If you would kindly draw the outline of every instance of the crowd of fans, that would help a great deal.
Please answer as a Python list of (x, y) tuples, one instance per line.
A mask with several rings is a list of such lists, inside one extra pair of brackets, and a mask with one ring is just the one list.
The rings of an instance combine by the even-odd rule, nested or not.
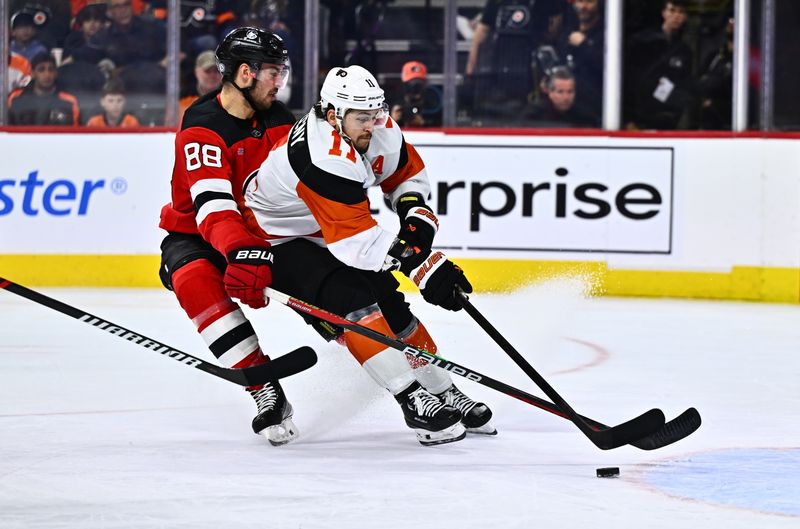
[[(72, 125), (98, 127), (154, 126), (164, 124), (166, 81), (166, 0), (11, 0), (8, 120), (11, 125)], [(604, 0), (487, 0), (460, 35), (468, 41), (468, 51), (459, 58), (458, 125), (545, 127), (600, 127), (602, 115), (605, 34)], [(732, 1), (720, 0), (705, 11), (689, 0), (626, 0), (623, 65), (623, 123), (627, 129), (730, 128), (732, 94)], [(424, 58), (408, 53), (402, 67), (382, 61), (376, 42), (385, 26), (391, 26), (391, 0), (321, 0), (328, 31), (323, 31), (320, 68), (359, 63), (390, 79), (396, 76), (401, 82), (388, 94), (393, 97), (392, 114), (404, 127), (441, 127), (443, 106), (442, 85), (433, 82)], [(181, 0), (180, 116), (196, 98), (217, 89), (221, 81), (213, 51), (227, 31), (246, 24), (271, 29), (288, 43), (294, 87), (302, 83), (303, 2), (284, 0)], [(302, 89), (282, 95), (291, 108), (302, 111)], [(347, 38), (356, 44), (348, 49), (343, 45)]]
[[(11, 0), (10, 34), (8, 123), (12, 125), (71, 125), (99, 127), (151, 126), (164, 124), (166, 104), (166, 37), (167, 1), (161, 0)], [(295, 41), (286, 19), (297, 2), (269, 0), (197, 0), (180, 2), (180, 106), (181, 114), (195, 98), (218, 88), (221, 82), (213, 52), (221, 38), (231, 29), (244, 25), (266, 27), (290, 41)], [(294, 44), (295, 55), (300, 53), (299, 47)]]
[[(466, 65), (465, 100), (471, 102), (471, 120), (494, 126), (511, 122), (517, 126), (558, 127), (599, 127), (602, 118), (605, 30), (603, 0), (488, 0), (478, 18)], [(732, 2), (723, 0), (703, 9), (703, 2), (686, 0), (625, 1), (626, 24), (624, 34), (622, 102), (624, 127), (632, 130), (649, 129), (730, 128), (732, 107)]]

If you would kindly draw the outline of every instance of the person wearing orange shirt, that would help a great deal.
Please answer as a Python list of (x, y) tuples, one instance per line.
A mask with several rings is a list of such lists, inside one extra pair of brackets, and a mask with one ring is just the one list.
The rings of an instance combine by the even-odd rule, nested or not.
[(103, 95), (100, 100), (100, 104), (103, 109), (103, 113), (94, 116), (88, 120), (87, 127), (123, 128), (140, 126), (138, 119), (131, 114), (125, 112), (126, 99), (122, 83), (116, 79), (112, 79), (106, 85), (103, 91)]

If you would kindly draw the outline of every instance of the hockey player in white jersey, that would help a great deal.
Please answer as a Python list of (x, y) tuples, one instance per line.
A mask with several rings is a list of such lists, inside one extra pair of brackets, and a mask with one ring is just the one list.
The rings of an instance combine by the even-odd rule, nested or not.
[[(424, 164), (413, 146), (406, 143), (398, 125), (388, 115), (383, 93), (374, 76), (360, 66), (331, 69), (322, 86), (319, 103), (293, 126), (288, 136), (274, 149), (255, 177), (245, 184), (245, 203), (253, 215), (251, 229), (270, 241), (275, 258), (272, 283), (275, 288), (410, 344), (436, 353), (436, 345), (421, 322), (412, 314), (391, 271), (399, 270), (414, 281), (426, 301), (449, 310), (460, 310), (455, 290), (473, 291), (463, 271), (432, 246), (439, 222), (425, 201), (431, 191)], [(446, 370), (427, 365), (350, 331), (338, 329), (317, 320), (308, 321), (327, 339), (340, 338), (376, 382), (391, 392), (402, 407), (406, 422), (425, 446), (461, 440), (467, 432), (493, 435), (497, 432), (490, 422), (492, 413), (485, 404), (473, 401), (455, 386)], [(371, 215), (366, 190), (379, 185), (399, 216), (402, 225), (398, 234), (382, 229)]]

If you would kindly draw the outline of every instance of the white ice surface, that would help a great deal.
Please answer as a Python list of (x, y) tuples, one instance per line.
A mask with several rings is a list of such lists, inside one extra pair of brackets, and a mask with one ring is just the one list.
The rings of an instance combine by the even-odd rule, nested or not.
[[(298, 442), (276, 449), (250, 431), (254, 402), (237, 386), (181, 364), (0, 289), (0, 528), (378, 528), (543, 528), (562, 527), (733, 528), (800, 527), (800, 310), (798, 306), (665, 300), (585, 299), (575, 283), (555, 282), (507, 296), (473, 295), (473, 302), (579, 412), (608, 424), (620, 423), (652, 407), (661, 407), (670, 419), (691, 405), (699, 409), (705, 422), (698, 432), (677, 444), (651, 453), (629, 447), (599, 451), (569, 422), (472, 382), (456, 380), (463, 390), (493, 407), (498, 434), (431, 448), (420, 447), (392, 398), (377, 387), (342, 347), (326, 344), (287, 308), (275, 305), (250, 314), (265, 348), (274, 355), (306, 343), (318, 350), (319, 365), (284, 382), (302, 436)], [(89, 312), (208, 360), (213, 359), (168, 291), (44, 289), (46, 293)], [(446, 313), (411, 295), (412, 305), (438, 342), (443, 356), (537, 395), (543, 395), (465, 313)], [(620, 466), (618, 479), (597, 479), (596, 467)]]

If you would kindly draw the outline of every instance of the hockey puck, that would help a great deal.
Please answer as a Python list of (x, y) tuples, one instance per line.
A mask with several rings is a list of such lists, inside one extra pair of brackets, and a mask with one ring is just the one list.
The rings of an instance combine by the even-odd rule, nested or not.
[(604, 468), (600, 468), (596, 469), (596, 474), (598, 478), (602, 478), (615, 477), (619, 476), (619, 467), (606, 467)]

